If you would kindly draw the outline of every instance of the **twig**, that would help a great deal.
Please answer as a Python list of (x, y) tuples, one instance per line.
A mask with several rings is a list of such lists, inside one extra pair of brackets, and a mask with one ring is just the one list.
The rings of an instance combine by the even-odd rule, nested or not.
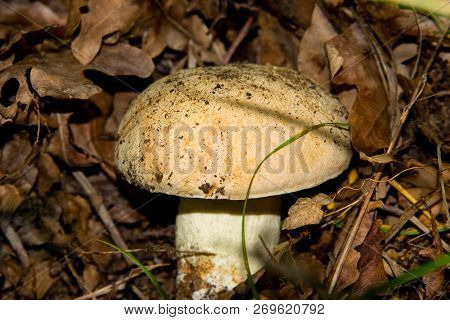
[(418, 52), (413, 69), (411, 73), (410, 79), (414, 79), (415, 75), (417, 71), (421, 56), (422, 47), (423, 43), (423, 37), (422, 30), (417, 12), (414, 6), (413, 6), (416, 22), (419, 34), (419, 43)]
[[(363, 219), (367, 212), (368, 207), (373, 194), (376, 187), (377, 183), (371, 181), (365, 200), (362, 205), (354, 224), (345, 242), (343, 250), (338, 258), (329, 289), (330, 294), (333, 292), (343, 268), (346, 259)], [(450, 24), (447, 27), (426, 66), (422, 75), (421, 80), (417, 85), (411, 98), (410, 101), (403, 111), (398, 124), (394, 129), (394, 133), (386, 154), (388, 155), (392, 155), (396, 146), (402, 129), (412, 107), (420, 96), (425, 88), (428, 72), (448, 32)], [(375, 175), (373, 180), (377, 181), (381, 178), (385, 164), (376, 165)]]
[(6, 227), (2, 225), (3, 232), (5, 236), (8, 240), (10, 244), (13, 249), (17, 254), (21, 262), (24, 266), (26, 268), (27, 268), (31, 265), (30, 258), (19, 236), (14, 229), (9, 223)]
[[(423, 202), (427, 200), (423, 198), (418, 201), (417, 201), (402, 214), (396, 223), (391, 229), (385, 240), (386, 245), (399, 231), (403, 228), (403, 227), (414, 215), (418, 210), (421, 207), (423, 207)], [(434, 194), (434, 192), (429, 195), (426, 198), (428, 198)]]
[(111, 236), (112, 239), (116, 245), (124, 250), (128, 250), (128, 248), (120, 233), (118, 229), (114, 223), (108, 211), (103, 203), (103, 199), (97, 192), (92, 185), (85, 175), (80, 171), (76, 171), (72, 174), (82, 187), (88, 196), (91, 202)]
[(230, 60), (233, 55), (240, 44), (246, 36), (247, 35), (251, 25), (253, 23), (254, 17), (250, 16), (247, 20), (237, 36), (234, 40), (227, 52), (222, 62), (223, 65), (227, 64)]
[[(88, 294), (75, 298), (75, 300), (85, 300), (92, 299), (99, 296), (105, 295), (111, 292), (113, 289), (118, 291), (122, 290), (126, 287), (126, 283), (131, 280), (137, 277), (143, 273), (140, 269), (134, 269), (134, 272), (130, 275), (113, 283), (101, 288)], [(152, 270), (162, 266), (166, 266), (169, 265), (165, 263), (162, 263), (153, 265), (145, 267), (149, 270)]]
[(81, 278), (76, 271), (72, 263), (66, 254), (64, 257), (64, 259), (71, 273), (78, 283), (80, 287), (82, 287), (87, 293), (91, 293), (92, 291), (89, 289)]

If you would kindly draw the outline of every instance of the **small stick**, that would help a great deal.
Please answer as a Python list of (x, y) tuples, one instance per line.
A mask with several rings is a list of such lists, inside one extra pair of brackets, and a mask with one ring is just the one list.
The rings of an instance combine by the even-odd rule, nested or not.
[[(381, 164), (376, 166), (374, 179), (370, 182), (369, 190), (366, 195), (365, 201), (363, 203), (353, 226), (345, 242), (344, 247), (337, 261), (329, 289), (330, 294), (333, 292), (338, 280), (350, 249), (369, 206), (370, 201), (375, 190), (377, 183), (373, 181), (377, 181), (381, 179), (385, 164)], [(411, 98), (409, 103), (405, 107), (399, 120), (398, 124), (394, 129), (394, 133), (386, 154), (388, 155), (392, 155), (396, 146), (402, 129), (411, 109), (424, 90), (429, 70), (449, 30), (450, 24), (448, 24), (446, 30), (440, 40), (428, 62), (424, 70), (420, 81), (417, 85)]]
[(96, 191), (90, 182), (84, 174), (80, 171), (76, 171), (72, 174), (80, 184), (84, 190), (87, 194), (92, 204), (111, 236), (111, 237), (115, 244), (124, 250), (129, 250), (118, 229), (114, 223), (108, 211), (103, 203), (103, 199)]
[[(135, 271), (130, 275), (111, 284), (107, 285), (92, 292), (76, 298), (73, 300), (83, 300), (92, 299), (99, 296), (105, 295), (109, 293), (113, 290), (119, 291), (124, 289), (128, 281), (137, 277), (143, 273), (140, 269), (134, 269)], [(150, 271), (159, 267), (169, 265), (165, 263), (161, 263), (159, 264), (151, 265), (145, 267)]]
[(396, 223), (391, 229), (385, 240), (386, 245), (392, 238), (393, 238), (414, 215), (421, 207), (424, 207), (422, 203), (425, 201), (423, 198), (418, 201), (417, 201), (402, 214)]
[(240, 44), (246, 36), (247, 35), (251, 25), (253, 23), (254, 17), (250, 16), (247, 20), (237, 36), (234, 40), (227, 52), (222, 62), (223, 65), (227, 64), (230, 60), (233, 55)]
[(64, 257), (64, 259), (71, 273), (78, 283), (80, 287), (81, 287), (88, 293), (89, 293), (93, 292), (89, 289), (76, 271), (72, 263), (66, 254)]
[(8, 224), (8, 225), (4, 227), (2, 225), (3, 232), (5, 236), (8, 240), (10, 244), (13, 249), (17, 254), (22, 264), (27, 268), (31, 265), (30, 258), (19, 236), (12, 226)]

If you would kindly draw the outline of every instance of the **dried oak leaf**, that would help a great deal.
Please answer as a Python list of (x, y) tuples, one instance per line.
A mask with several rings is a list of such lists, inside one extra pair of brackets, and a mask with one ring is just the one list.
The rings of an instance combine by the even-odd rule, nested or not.
[[(89, 150), (85, 153), (80, 149), (74, 146), (73, 141), (73, 134), (69, 127), (69, 115), (65, 114), (62, 115), (58, 114), (59, 120), (59, 127), (53, 134), (50, 139), (46, 152), (50, 153), (51, 155), (55, 156), (64, 161), (70, 166), (77, 166), (84, 167), (99, 163), (99, 159), (92, 154), (89, 154)], [(83, 138), (78, 138), (78, 143), (81, 139)], [(78, 131), (76, 134), (80, 134)]]
[(79, 33), (72, 43), (72, 53), (79, 62), (85, 65), (91, 62), (101, 49), (103, 37), (116, 32), (124, 33), (130, 30), (135, 21), (139, 18), (142, 12), (141, 5), (141, 1), (131, 0), (98, 0), (94, 1), (89, 1), (87, 5), (88, 9), (86, 13), (81, 13), (81, 25)]
[(85, 69), (93, 69), (107, 74), (112, 76), (127, 75), (134, 75), (143, 78), (149, 77), (152, 73), (155, 67), (152, 59), (146, 52), (134, 46), (132, 46), (124, 42), (122, 42), (113, 46), (107, 45), (103, 45), (99, 53), (92, 62), (85, 67)]
[(356, 86), (357, 90), (357, 96), (349, 115), (350, 130), (353, 144), (357, 150), (369, 154), (388, 146), (391, 137), (390, 122), (390, 117), (388, 108), (389, 102), (382, 82), (377, 67), (374, 55), (367, 55), (372, 49), (363, 32), (355, 22), (339, 35), (326, 43), (329, 52), (333, 47), (344, 60), (343, 66), (333, 79), (333, 83), (340, 85), (346, 84)]
[(169, 0), (163, 2), (161, 7), (154, 5), (150, 9), (149, 15), (151, 16), (143, 41), (142, 47), (144, 51), (148, 53), (152, 58), (158, 56), (167, 47), (179, 51), (183, 51), (187, 50), (189, 39), (196, 45), (204, 49), (211, 47), (212, 38), (207, 27), (197, 15), (185, 16), (188, 9), (189, 3), (184, 0), (176, 2)]
[(327, 60), (327, 54), (324, 46), (326, 42), (337, 36), (337, 34), (332, 25), (327, 18), (320, 7), (316, 4), (312, 16), (311, 24), (305, 32), (301, 40), (300, 45), (298, 59), (298, 67), (300, 71), (320, 84), (325, 85), (328, 89), (330, 86), (329, 80), (330, 78), (330, 72)]
[(288, 212), (288, 217), (284, 221), (282, 228), (284, 230), (292, 230), (306, 225), (317, 224), (321, 221), (324, 213), (321, 209), (322, 204), (321, 203), (310, 198), (299, 198), (294, 205), (290, 208)]
[(88, 2), (88, 0), (70, 0), (66, 25), (65, 26), (65, 35), (67, 36), (71, 36), (79, 26), (81, 19), (81, 14), (80, 10), (81, 8), (86, 6)]
[(42, 97), (48, 96), (59, 99), (86, 99), (102, 90), (91, 81), (86, 78), (83, 73), (83, 67), (73, 57), (69, 51), (62, 51), (57, 53), (49, 53), (42, 56), (41, 61), (31, 69), (30, 78), (31, 84), (36, 92)]
[(28, 86), (26, 74), (29, 69), (39, 61), (38, 57), (34, 56), (29, 56), (23, 60), (3, 70), (0, 74), (0, 116), (7, 119), (13, 119), (17, 114), (19, 110), (19, 106), (28, 106), (33, 100), (33, 95)]
[(24, 33), (37, 30), (41, 30), (50, 25), (62, 25), (66, 22), (47, 6), (41, 2), (36, 1), (29, 3), (7, 3), (3, 1), (0, 4), (0, 24), (3, 24), (13, 26), (19, 29)]
[(358, 281), (353, 285), (352, 290), (353, 295), (358, 296), (363, 294), (369, 290), (375, 288), (388, 280), (384, 268), (382, 254), (383, 248), (381, 242), (383, 240), (383, 236), (380, 231), (380, 227), (382, 223), (382, 220), (378, 219), (373, 223), (365, 240), (357, 249), (357, 250), (361, 255), (359, 262), (360, 275)]
[[(366, 238), (372, 225), (374, 214), (373, 212), (369, 212), (364, 218), (359, 228), (355, 238), (348, 253), (336, 286), (336, 291), (340, 291), (357, 282), (360, 277), (360, 272), (358, 266), (361, 256), (360, 252), (355, 249), (362, 244)], [(334, 251), (334, 255), (337, 256), (342, 248), (342, 245), (349, 233), (349, 229), (353, 223), (352, 219), (348, 219), (343, 229), (339, 235)], [(332, 273), (329, 275), (333, 275), (333, 271)]]

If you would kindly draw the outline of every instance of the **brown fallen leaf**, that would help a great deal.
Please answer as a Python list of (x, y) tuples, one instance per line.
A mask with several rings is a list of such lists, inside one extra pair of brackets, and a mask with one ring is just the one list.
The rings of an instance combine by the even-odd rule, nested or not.
[(368, 161), (372, 163), (380, 163), (384, 164), (389, 163), (395, 161), (395, 160), (392, 156), (384, 154), (377, 155), (371, 156), (366, 155), (364, 152), (360, 152), (359, 155), (360, 155), (360, 159)]
[(280, 20), (294, 29), (302, 28), (306, 29), (310, 25), (311, 21), (311, 17), (315, 6), (316, 0), (262, 0), (263, 5), (267, 7), (269, 11), (279, 18)]
[[(65, 162), (70, 166), (79, 166), (84, 167), (99, 163), (99, 159), (93, 154), (87, 153), (83, 153), (72, 144), (73, 138), (72, 132), (69, 129), (69, 115), (65, 114), (63, 115), (57, 114), (60, 120), (60, 124), (58, 129), (54, 132), (49, 141), (46, 151), (52, 155), (57, 157)], [(92, 150), (87, 150), (88, 152)]]
[(86, 66), (86, 69), (94, 69), (112, 76), (127, 75), (134, 75), (143, 78), (149, 77), (152, 73), (155, 67), (153, 61), (149, 55), (137, 47), (128, 44), (124, 42), (121, 42), (113, 46), (107, 45), (103, 45), (99, 53), (91, 63)]
[(333, 79), (333, 83), (341, 85), (344, 84), (356, 86), (358, 92), (355, 103), (352, 107), (349, 115), (350, 129), (353, 144), (357, 150), (369, 154), (382, 148), (387, 147), (390, 141), (390, 119), (388, 107), (389, 103), (383, 84), (380, 77), (375, 59), (374, 54), (368, 55), (372, 50), (362, 30), (354, 23), (339, 35), (326, 43), (328, 53), (333, 47), (344, 60), (343, 66)]
[(23, 198), (18, 189), (14, 185), (10, 184), (0, 185), (0, 214), (10, 214), (14, 212), (19, 206), (23, 202)]
[(317, 224), (321, 221), (324, 213), (321, 209), (322, 204), (321, 203), (310, 198), (299, 198), (294, 205), (290, 208), (288, 212), (288, 217), (284, 221), (282, 228), (282, 230), (292, 230), (306, 225)]
[(330, 87), (330, 71), (328, 65), (327, 56), (325, 50), (325, 43), (338, 35), (320, 7), (321, 6), (316, 5), (312, 14), (312, 19), (311, 24), (304, 34), (301, 40), (298, 58), (298, 70), (314, 80), (321, 85), (329, 89)]
[(359, 267), (360, 275), (357, 282), (352, 287), (352, 294), (355, 296), (359, 296), (372, 289), (384, 283), (388, 280), (384, 269), (382, 254), (383, 248), (380, 242), (383, 240), (383, 236), (380, 231), (380, 227), (382, 223), (382, 220), (378, 219), (373, 223), (365, 240), (357, 249), (357, 250), (361, 255), (358, 266)]
[(48, 96), (60, 99), (86, 99), (102, 90), (91, 81), (84, 76), (82, 67), (73, 57), (69, 51), (62, 51), (57, 53), (51, 53), (44, 55), (39, 63), (31, 68), (30, 81), (34, 89), (42, 97)]
[(157, 56), (167, 47), (179, 51), (185, 51), (188, 47), (189, 39), (197, 46), (206, 49), (211, 46), (212, 38), (208, 29), (198, 15), (193, 15), (187, 16), (186, 13), (189, 7), (189, 3), (185, 0), (179, 0), (175, 2), (171, 0), (167, 0), (158, 5), (155, 2), (150, 4), (149, 14), (152, 19), (148, 19), (147, 28), (144, 34), (142, 49), (146, 52), (153, 58)]
[[(349, 251), (337, 283), (336, 287), (336, 291), (338, 292), (348, 287), (358, 281), (360, 277), (360, 272), (358, 266), (359, 261), (361, 257), (361, 253), (355, 249), (362, 244), (367, 236), (371, 227), (373, 222), (374, 212), (369, 212), (364, 218), (356, 235), (355, 239), (352, 244), (350, 251)], [(334, 250), (334, 255), (337, 257), (341, 248), (341, 246), (344, 240), (348, 235), (348, 230), (351, 225), (352, 219), (348, 219), (344, 228), (339, 235), (339, 237)], [(330, 279), (333, 274), (332, 271), (328, 279)]]
[(192, 0), (189, 4), (189, 6), (186, 11), (189, 12), (201, 12), (204, 17), (209, 20), (212, 20), (218, 17), (221, 12), (221, 11), (225, 11), (227, 4), (226, 2), (223, 2), (219, 0)]
[(65, 27), (65, 35), (67, 36), (71, 36), (75, 31), (78, 27), (81, 21), (81, 14), (80, 10), (81, 8), (86, 6), (88, 2), (88, 0), (70, 0), (68, 11), (68, 15), (67, 20)]
[(87, 6), (88, 8), (87, 12), (81, 14), (81, 25), (79, 33), (72, 43), (72, 52), (74, 56), (81, 64), (86, 65), (92, 61), (101, 49), (103, 37), (118, 31), (122, 34), (129, 30), (142, 12), (141, 6), (143, 1), (125, 0), (97, 0), (88, 2)]
[(87, 289), (91, 291), (95, 289), (100, 282), (101, 278), (101, 276), (99, 272), (97, 267), (93, 264), (88, 264), (84, 267), (82, 276), (83, 280), (83, 281)]
[(263, 10), (260, 10), (258, 16), (258, 23), (260, 27), (259, 36), (254, 42), (257, 48), (257, 54), (256, 59), (259, 64), (264, 64), (268, 63), (273, 65), (290, 67), (296, 70), (297, 66), (297, 60), (299, 41), (293, 34), (282, 27), (277, 18), (274, 17), (270, 14)]
[(37, 189), (40, 195), (44, 195), (51, 190), (51, 189), (56, 183), (60, 182), (60, 172), (59, 168), (56, 164), (53, 159), (48, 153), (42, 152), (39, 156), (37, 166), (39, 173), (37, 185)]
[(0, 24), (11, 25), (20, 28), (22, 32), (26, 33), (31, 31), (40, 30), (50, 25), (62, 25), (66, 22), (44, 3), (36, 1), (29, 3), (19, 3), (15, 2), (9, 3), (2, 1), (0, 4)]

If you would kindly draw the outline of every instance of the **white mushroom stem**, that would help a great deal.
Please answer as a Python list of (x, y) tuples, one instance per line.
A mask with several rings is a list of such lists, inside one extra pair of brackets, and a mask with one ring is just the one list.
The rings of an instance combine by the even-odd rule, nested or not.
[[(242, 209), (244, 201), (194, 199), (182, 198), (180, 204), (176, 221), (176, 246), (179, 255), (178, 264), (177, 287), (177, 299), (216, 299), (219, 293), (230, 290), (246, 279), (246, 273), (243, 261), (241, 241)], [(253, 273), (259, 270), (268, 260), (268, 254), (261, 241), (260, 236), (271, 251), (279, 241), (280, 227), (280, 196), (265, 198), (249, 200), (247, 208), (245, 230), (248, 255), (250, 268)]]

